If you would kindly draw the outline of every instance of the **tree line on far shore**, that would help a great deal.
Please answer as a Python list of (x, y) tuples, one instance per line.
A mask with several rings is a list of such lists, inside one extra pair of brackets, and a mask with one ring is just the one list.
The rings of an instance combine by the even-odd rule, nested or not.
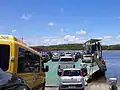
[[(62, 45), (58, 45), (44, 46), (34, 46), (31, 48), (38, 50), (43, 51), (47, 51), (50, 50), (48, 51), (53, 50), (84, 50), (83, 44), (60, 44)], [(102, 49), (105, 50), (120, 50), (120, 44), (115, 44), (117, 45), (102, 45)]]

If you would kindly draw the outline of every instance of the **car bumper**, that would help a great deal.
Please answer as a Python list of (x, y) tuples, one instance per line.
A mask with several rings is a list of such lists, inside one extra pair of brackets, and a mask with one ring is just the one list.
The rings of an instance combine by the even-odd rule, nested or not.
[(59, 60), (59, 58), (52, 58), (52, 60)]
[(74, 85), (70, 84), (68, 85), (60, 85), (59, 88), (63, 90), (71, 90), (76, 89), (74, 90), (79, 90), (84, 88), (84, 85), (80, 84), (76, 84)]

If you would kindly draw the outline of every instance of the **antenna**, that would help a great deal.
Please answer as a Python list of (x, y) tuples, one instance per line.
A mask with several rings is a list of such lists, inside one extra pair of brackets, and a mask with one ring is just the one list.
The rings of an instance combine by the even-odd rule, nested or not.
[(22, 42), (24, 38), (23, 37), (22, 35)]

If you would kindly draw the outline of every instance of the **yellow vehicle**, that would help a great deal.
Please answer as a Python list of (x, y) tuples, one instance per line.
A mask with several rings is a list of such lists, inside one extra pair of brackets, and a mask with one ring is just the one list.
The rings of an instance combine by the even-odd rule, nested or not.
[[(38, 52), (29, 47), (24, 43), (16, 38), (16, 37), (9, 35), (0, 35), (0, 67), (2, 70), (16, 75), (23, 79), (32, 89), (39, 90), (44, 90), (45, 86), (45, 81), (46, 83), (45, 76), (45, 72), (47, 72), (49, 68), (46, 64), (46, 66), (44, 69), (44, 64), (41, 56)], [(23, 90), (27, 90), (25, 89), (20, 89)]]

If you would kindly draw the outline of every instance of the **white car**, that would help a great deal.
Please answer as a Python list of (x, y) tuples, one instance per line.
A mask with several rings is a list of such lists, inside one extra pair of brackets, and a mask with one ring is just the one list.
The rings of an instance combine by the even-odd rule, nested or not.
[(74, 59), (70, 56), (64, 56), (60, 57), (60, 59), (58, 63), (58, 75), (60, 76), (62, 71), (64, 70), (62, 69), (69, 68), (75, 68), (75, 64)]
[(84, 54), (83, 57), (82, 62), (89, 63), (91, 62), (92, 56), (91, 54)]
[(83, 76), (82, 78), (82, 73), (80, 69), (74, 68), (67, 68), (69, 69), (64, 69), (61, 76), (59, 86), (59, 90), (65, 90), (63, 89), (67, 90), (71, 89), (71, 90), (75, 89), (84, 90), (85, 84)]
[(71, 52), (67, 52), (66, 51), (65, 56), (72, 56), (72, 53)]

